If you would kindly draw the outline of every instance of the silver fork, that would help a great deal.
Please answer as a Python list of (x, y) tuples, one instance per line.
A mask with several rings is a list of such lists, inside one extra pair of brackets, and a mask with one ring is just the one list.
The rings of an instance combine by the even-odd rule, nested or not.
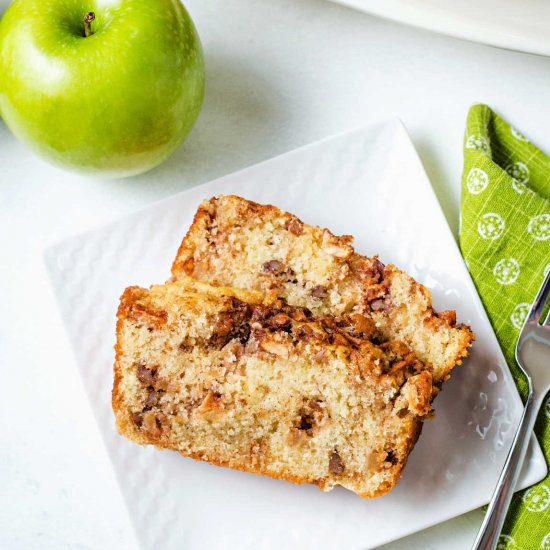
[(516, 344), (515, 355), (517, 362), (528, 381), (529, 393), (519, 425), (483, 522), (471, 550), (494, 550), (497, 545), (499, 536), (514, 490), (528, 446), (533, 427), (544, 398), (550, 387), (550, 312), (543, 321), (541, 317), (550, 293), (550, 271), (546, 276), (531, 307)]

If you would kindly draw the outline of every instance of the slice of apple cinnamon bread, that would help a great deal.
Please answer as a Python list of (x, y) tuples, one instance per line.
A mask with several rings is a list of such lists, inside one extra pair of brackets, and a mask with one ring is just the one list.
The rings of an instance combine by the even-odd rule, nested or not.
[(173, 277), (190, 276), (213, 284), (271, 292), (283, 298), (291, 305), (309, 308), (314, 314), (338, 316), (357, 312), (374, 320), (383, 340), (401, 340), (422, 360), (433, 364), (435, 391), (449, 376), (451, 371), (467, 354), (475, 335), (468, 326), (456, 323), (455, 311), (436, 312), (432, 307), (431, 294), (424, 286), (393, 265), (385, 265), (376, 257), (364, 257), (355, 252), (350, 236), (337, 237), (327, 230), (305, 224), (296, 217), (273, 206), (257, 204), (236, 196), (221, 196), (204, 201), (197, 211), (193, 224), (182, 242), (172, 269)]
[(112, 400), (119, 432), (132, 441), (178, 451), (183, 455), (236, 469), (301, 483), (314, 483), (326, 491), (339, 484), (363, 497), (378, 497), (393, 487), (421, 430), (422, 420), (429, 412), (432, 386), (432, 367), (421, 362), (403, 343), (389, 341), (378, 346), (368, 340), (377, 334), (373, 321), (357, 313), (344, 314), (336, 321), (330, 317), (312, 317), (307, 310), (286, 306), (281, 300), (267, 306), (261, 293), (212, 287), (185, 279), (145, 289), (131, 286), (123, 293), (118, 313), (115, 376)]

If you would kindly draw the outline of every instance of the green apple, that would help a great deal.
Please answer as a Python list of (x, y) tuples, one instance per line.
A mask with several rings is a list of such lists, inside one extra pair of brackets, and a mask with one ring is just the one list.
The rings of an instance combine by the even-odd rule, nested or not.
[(161, 163), (181, 144), (195, 123), (204, 97), (204, 62), (199, 38), (189, 15), (179, 0), (14, 0), (0, 22), (0, 115), (18, 138), (46, 160), (76, 171), (120, 177), (141, 173)]

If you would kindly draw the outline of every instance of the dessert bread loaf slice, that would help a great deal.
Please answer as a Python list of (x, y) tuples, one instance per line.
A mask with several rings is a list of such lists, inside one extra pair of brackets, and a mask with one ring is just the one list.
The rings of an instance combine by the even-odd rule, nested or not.
[(119, 432), (132, 441), (177, 451), (186, 456), (215, 464), (295, 482), (316, 484), (325, 491), (338, 484), (366, 498), (385, 494), (397, 481), (421, 429), (422, 419), (429, 413), (432, 383), (431, 366), (423, 364), (400, 341), (376, 345), (368, 340), (376, 332), (372, 322), (358, 314), (344, 315), (337, 324), (332, 318), (312, 318), (308, 312), (280, 302), (266, 307), (260, 293), (212, 287), (184, 279), (146, 289), (131, 286), (122, 295), (118, 313), (115, 374), (112, 402)]
[(451, 371), (467, 354), (474, 335), (468, 326), (456, 323), (455, 311), (436, 312), (432, 307), (431, 293), (424, 287), (394, 265), (385, 265), (376, 257), (371, 258), (358, 255), (352, 246), (352, 236), (334, 236), (329, 230), (307, 225), (296, 217), (273, 206), (260, 205), (236, 196), (221, 196), (204, 201), (197, 211), (193, 224), (182, 242), (172, 268), (173, 278), (189, 276), (218, 285), (259, 290), (282, 297), (291, 305), (305, 307), (317, 315), (342, 315), (353, 313), (365, 315), (374, 320), (383, 340), (401, 340), (422, 360), (432, 364), (436, 389), (449, 377)]

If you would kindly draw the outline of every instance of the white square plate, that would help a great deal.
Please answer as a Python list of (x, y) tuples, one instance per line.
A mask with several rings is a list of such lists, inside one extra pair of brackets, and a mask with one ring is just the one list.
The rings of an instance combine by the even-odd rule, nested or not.
[[(425, 173), (404, 128), (397, 120), (386, 124), (333, 137), (184, 192), (98, 230), (68, 240), (46, 251), (46, 262), (90, 401), (102, 432), (138, 536), (144, 548), (183, 549), (370, 549), (488, 503), (520, 414), (521, 401), (485, 313)], [(139, 447), (116, 434), (110, 403), (116, 308), (124, 287), (136, 284), (145, 286), (168, 279), (175, 252), (201, 200), (217, 194), (238, 194), (261, 203), (271, 203), (295, 213), (307, 222), (330, 228), (338, 234), (355, 234), (357, 251), (367, 254), (379, 253), (382, 261), (396, 263), (432, 290), (436, 308), (457, 308), (460, 321), (469, 322), (478, 335), (470, 360), (456, 370), (435, 403), (436, 419), (427, 423), (398, 486), (388, 495), (376, 500), (364, 500), (340, 488), (326, 494), (311, 486), (300, 486), (200, 463), (171, 452)], [(537, 443), (531, 445), (520, 486), (525, 487), (543, 478), (547, 469)]]

